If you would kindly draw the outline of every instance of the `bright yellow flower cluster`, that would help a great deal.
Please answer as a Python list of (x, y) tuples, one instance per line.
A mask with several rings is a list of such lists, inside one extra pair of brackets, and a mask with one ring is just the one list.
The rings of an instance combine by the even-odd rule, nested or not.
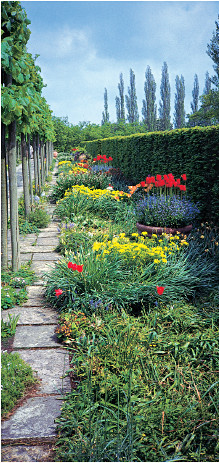
[(68, 189), (65, 193), (65, 198), (70, 196), (73, 193), (79, 193), (88, 197), (90, 197), (93, 199), (97, 199), (104, 196), (107, 197), (113, 198), (118, 201), (123, 198), (128, 196), (128, 194), (122, 191), (117, 191), (105, 189), (91, 189), (82, 185), (75, 185), (70, 189)]
[(58, 166), (69, 164), (70, 166), (71, 162), (71, 161), (66, 160), (64, 161), (60, 161), (58, 164)]
[(75, 165), (70, 169), (68, 173), (71, 174), (86, 173), (88, 172), (88, 169), (82, 167), (77, 165), (77, 164)]
[[(125, 233), (121, 233), (118, 237), (115, 237), (111, 240), (106, 240), (102, 242), (95, 242), (93, 245), (93, 251), (97, 252), (101, 251), (101, 254), (98, 254), (98, 257), (104, 256), (108, 254), (113, 255), (117, 254), (121, 255), (123, 259), (130, 262), (133, 261), (137, 264), (141, 264), (152, 260), (156, 264), (166, 264), (169, 255), (173, 253), (180, 252), (181, 247), (184, 244), (188, 244), (185, 240), (178, 237), (169, 237), (164, 234), (158, 239), (156, 234), (151, 239), (140, 236), (136, 233), (132, 233), (132, 238), (136, 238), (136, 240), (131, 240), (125, 236)], [(180, 241), (181, 246), (178, 245), (178, 238)]]

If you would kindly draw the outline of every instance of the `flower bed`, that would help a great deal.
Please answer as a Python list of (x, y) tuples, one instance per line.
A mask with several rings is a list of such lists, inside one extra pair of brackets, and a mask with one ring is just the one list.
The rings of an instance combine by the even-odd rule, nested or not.
[[(58, 424), (57, 460), (62, 461), (161, 461), (174, 460), (197, 461), (215, 461), (218, 453), (218, 410), (216, 402), (218, 391), (218, 355), (219, 351), (218, 334), (217, 284), (219, 267), (218, 246), (218, 229), (202, 224), (200, 229), (195, 227), (189, 236), (164, 234), (160, 237), (154, 234), (149, 239), (146, 233), (139, 236), (135, 229), (137, 204), (144, 199), (145, 191), (151, 183), (144, 182), (128, 195), (118, 189), (115, 193), (112, 179), (110, 189), (74, 184), (57, 205), (56, 211), (64, 222), (60, 230), (60, 246), (63, 256), (47, 277), (47, 298), (60, 313), (57, 335), (69, 350), (71, 357), (71, 372), (73, 390), (66, 398)], [(75, 180), (82, 174), (76, 173)]]

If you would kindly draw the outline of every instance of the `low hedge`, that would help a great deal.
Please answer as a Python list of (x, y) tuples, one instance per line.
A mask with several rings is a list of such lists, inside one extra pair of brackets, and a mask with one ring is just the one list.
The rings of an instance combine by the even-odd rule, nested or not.
[(146, 175), (155, 175), (158, 173), (162, 175), (172, 172), (176, 178), (185, 172), (188, 180), (187, 187), (188, 195), (194, 201), (199, 203), (203, 220), (213, 220), (216, 224), (218, 221), (219, 199), (219, 178), (217, 174), (219, 170), (219, 125), (215, 126), (177, 129), (171, 131), (153, 132), (143, 134), (136, 134), (129, 136), (115, 137), (92, 141), (84, 142), (87, 150), (91, 155), (95, 156), (99, 154), (113, 157), (113, 166), (118, 167), (122, 170), (123, 174), (135, 184), (146, 179)]

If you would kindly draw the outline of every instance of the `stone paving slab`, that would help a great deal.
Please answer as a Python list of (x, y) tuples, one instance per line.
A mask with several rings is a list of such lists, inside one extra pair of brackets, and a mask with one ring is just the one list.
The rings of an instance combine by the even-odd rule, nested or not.
[(53, 252), (49, 253), (34, 253), (33, 256), (32, 262), (39, 261), (56, 261), (60, 259), (60, 254)]
[(41, 245), (31, 246), (25, 245), (23, 246), (22, 247), (22, 253), (40, 253), (38, 252), (44, 253), (53, 252), (55, 247), (54, 245), (44, 245), (46, 246)]
[(22, 307), (29, 307), (29, 311), (30, 310), (34, 307), (44, 307), (44, 306), (46, 303), (45, 298), (41, 297), (34, 297), (30, 298), (25, 302), (22, 305)]
[(58, 313), (53, 309), (49, 307), (32, 307), (31, 309), (28, 307), (21, 307), (17, 306), (11, 309), (2, 311), (1, 316), (4, 322), (9, 319), (8, 315), (15, 316), (19, 315), (19, 319), (17, 325), (23, 325), (56, 324), (58, 320)]
[[(42, 231), (41, 233), (40, 231), (38, 238), (41, 238), (48, 237), (48, 232)], [(59, 232), (58, 231), (58, 230), (55, 231), (51, 230), (50, 232), (49, 230), (49, 236), (52, 237), (56, 237)]]
[(45, 291), (44, 287), (40, 287), (39, 285), (29, 285), (27, 288), (28, 296), (29, 298), (36, 297), (36, 296), (39, 297), (43, 297)]
[(57, 223), (53, 223), (53, 222), (49, 224), (48, 227), (43, 230), (44, 232), (57, 231), (57, 225), (58, 227)]
[(36, 261), (32, 262), (32, 268), (37, 276), (43, 277), (45, 273), (51, 272), (55, 265), (53, 262), (45, 262)]
[(37, 242), (37, 246), (52, 246), (52, 245), (56, 247), (59, 243), (59, 241), (58, 237), (51, 237), (47, 235), (47, 237), (38, 237)]
[(21, 407), (20, 406), (10, 418), (2, 423), (2, 427), (1, 436), (3, 441), (9, 439), (16, 441), (16, 439), (38, 438), (51, 437), (56, 437), (56, 425), (53, 421), (61, 414), (60, 410), (62, 403), (59, 396), (54, 396), (52, 397), (39, 397), (29, 398)]
[(47, 348), (60, 347), (60, 343), (57, 342), (57, 337), (55, 331), (56, 325), (47, 325), (33, 326), (35, 325), (30, 326), (26, 325), (27, 326), (17, 326), (16, 333), (15, 332), (14, 342), (13, 346), (14, 350), (25, 348)]
[(45, 444), (41, 445), (15, 445), (17, 446), (10, 445), (2, 446), (1, 453), (1, 461), (6, 462), (43, 462), (54, 461), (54, 452), (51, 444)]
[(38, 349), (36, 350), (19, 350), (19, 356), (33, 368), (33, 370), (37, 372), (38, 376), (42, 381), (40, 383), (40, 387), (37, 393), (55, 394), (59, 393), (63, 395), (71, 391), (70, 381), (69, 377), (61, 378), (69, 368), (69, 357), (66, 350), (62, 349), (48, 350), (42, 350)]
[[(26, 262), (32, 260), (32, 255), (34, 254), (30, 253), (22, 253), (22, 249), (20, 255), (20, 261), (22, 262)], [(8, 254), (8, 260), (10, 260), (11, 262), (12, 257), (10, 251)]]

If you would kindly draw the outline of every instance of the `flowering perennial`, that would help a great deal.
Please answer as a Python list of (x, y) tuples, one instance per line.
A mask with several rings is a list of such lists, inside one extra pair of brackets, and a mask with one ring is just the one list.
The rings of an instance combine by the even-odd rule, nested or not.
[(133, 262), (136, 264), (141, 264), (152, 261), (156, 264), (167, 264), (169, 255), (173, 253), (179, 253), (184, 245), (188, 245), (187, 241), (183, 237), (175, 236), (168, 236), (164, 233), (161, 238), (157, 240), (157, 235), (152, 235), (152, 239), (146, 238), (136, 233), (132, 233), (132, 241), (122, 232), (119, 237), (115, 237), (111, 240), (106, 240), (103, 242), (94, 242), (93, 247), (93, 251), (98, 252), (97, 257), (102, 258), (108, 255), (114, 256), (119, 254), (124, 261)]
[(123, 198), (128, 196), (128, 194), (122, 191), (116, 190), (110, 191), (112, 190), (104, 189), (93, 189), (86, 187), (83, 185), (75, 185), (70, 189), (68, 189), (65, 193), (65, 198), (70, 196), (75, 193), (79, 193), (88, 197), (90, 197), (94, 199), (97, 199), (103, 196), (109, 197), (114, 199), (118, 201)]

